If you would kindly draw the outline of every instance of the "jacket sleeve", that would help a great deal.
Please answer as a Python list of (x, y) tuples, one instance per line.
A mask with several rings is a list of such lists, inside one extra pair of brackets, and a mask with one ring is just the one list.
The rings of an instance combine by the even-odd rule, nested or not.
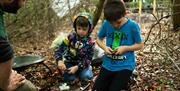
[(56, 61), (63, 60), (63, 56), (68, 49), (69, 43), (70, 39), (69, 41), (68, 35), (67, 37), (65, 37), (60, 45), (56, 48), (55, 49), (54, 53), (54, 57)]

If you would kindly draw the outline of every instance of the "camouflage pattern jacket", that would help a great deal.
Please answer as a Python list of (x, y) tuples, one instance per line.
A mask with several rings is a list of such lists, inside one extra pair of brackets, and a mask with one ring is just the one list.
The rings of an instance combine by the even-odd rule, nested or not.
[(79, 69), (82, 69), (88, 67), (91, 63), (94, 52), (94, 48), (95, 42), (89, 37), (84, 37), (82, 38), (78, 37), (76, 33), (72, 33), (70, 34), (65, 38), (63, 40), (57, 48), (55, 48), (54, 56), (57, 61), (62, 60), (62, 61), (76, 63), (74, 64), (78, 65)]

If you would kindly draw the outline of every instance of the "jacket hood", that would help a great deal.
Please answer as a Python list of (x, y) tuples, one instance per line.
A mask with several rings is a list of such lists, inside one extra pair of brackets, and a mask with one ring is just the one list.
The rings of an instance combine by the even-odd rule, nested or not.
[[(90, 14), (86, 12), (82, 12), (84, 13), (81, 13), (77, 16), (75, 18), (73, 24), (74, 29), (76, 26), (76, 21), (78, 17), (86, 17), (84, 18), (88, 19), (88, 21), (90, 25), (90, 27), (88, 31), (88, 35), (90, 35), (92, 31), (93, 25), (93, 23), (92, 18)], [(76, 32), (76, 29), (75, 30)]]

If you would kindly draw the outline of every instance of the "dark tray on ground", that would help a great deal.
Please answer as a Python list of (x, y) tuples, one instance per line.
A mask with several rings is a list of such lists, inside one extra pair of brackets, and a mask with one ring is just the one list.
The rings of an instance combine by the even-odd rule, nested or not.
[(16, 56), (13, 60), (13, 68), (17, 68), (26, 66), (37, 63), (44, 61), (44, 58), (40, 56), (36, 55), (25, 55), (23, 56)]

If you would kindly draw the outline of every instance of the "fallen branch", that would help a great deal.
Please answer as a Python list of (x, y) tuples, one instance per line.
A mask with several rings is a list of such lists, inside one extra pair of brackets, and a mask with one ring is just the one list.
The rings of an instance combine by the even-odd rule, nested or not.
[[(166, 53), (168, 57), (173, 63), (178, 70), (179, 72), (180, 70), (180, 69), (176, 62), (174, 60), (170, 55), (166, 47)], [(179, 61), (180, 61), (180, 60), (179, 59)]]

